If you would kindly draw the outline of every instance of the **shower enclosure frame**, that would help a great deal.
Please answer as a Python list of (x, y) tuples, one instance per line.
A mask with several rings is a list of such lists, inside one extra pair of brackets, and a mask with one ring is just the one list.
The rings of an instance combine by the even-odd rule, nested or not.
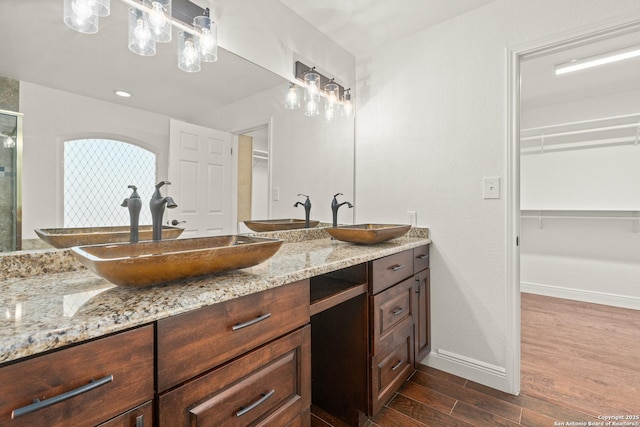
[(23, 114), (18, 112), (0, 109), (0, 115), (3, 115), (15, 117), (16, 121), (14, 157), (15, 161), (15, 182), (14, 187), (15, 191), (14, 200), (15, 241), (15, 246), (14, 250), (22, 250), (22, 175), (23, 163)]

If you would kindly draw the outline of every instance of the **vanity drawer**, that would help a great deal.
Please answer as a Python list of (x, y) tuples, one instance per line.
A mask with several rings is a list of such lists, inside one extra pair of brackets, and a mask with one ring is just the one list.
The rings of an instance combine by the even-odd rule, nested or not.
[(283, 426), (297, 418), (301, 421), (300, 415), (307, 413), (311, 403), (311, 361), (310, 326), (306, 326), (264, 346), (160, 396), (159, 401), (160, 427), (247, 426)]
[(403, 334), (402, 330), (410, 327), (413, 323), (413, 315), (415, 292), (415, 279), (411, 277), (398, 284), (378, 294), (373, 296), (373, 327), (372, 354), (377, 354), (381, 352), (385, 352), (385, 345), (388, 346), (390, 341), (395, 341), (398, 333)]
[(153, 402), (150, 401), (145, 404), (131, 410), (111, 420), (101, 424), (97, 427), (153, 427)]
[(224, 302), (158, 321), (157, 326), (157, 373), (158, 391), (164, 391), (286, 333), (309, 322), (309, 280), (304, 280)]
[(413, 271), (416, 273), (429, 268), (429, 245), (425, 245), (413, 249), (414, 253)]
[(375, 260), (370, 263), (371, 294), (375, 294), (413, 275), (413, 250), (412, 249)]
[(371, 390), (372, 414), (377, 414), (384, 404), (389, 400), (404, 381), (410, 376), (414, 369), (413, 352), (413, 341), (411, 327), (405, 329), (398, 339), (394, 341), (389, 351), (375, 355), (372, 359), (372, 385)]
[[(152, 400), (154, 395), (153, 370), (154, 355), (153, 326), (147, 326), (75, 346), (0, 368), (0, 426), (94, 426), (147, 401)], [(48, 399), (70, 395), (74, 391), (83, 391), (69, 398), (37, 410), (20, 415), (23, 409), (27, 408), (37, 399), (46, 405)]]

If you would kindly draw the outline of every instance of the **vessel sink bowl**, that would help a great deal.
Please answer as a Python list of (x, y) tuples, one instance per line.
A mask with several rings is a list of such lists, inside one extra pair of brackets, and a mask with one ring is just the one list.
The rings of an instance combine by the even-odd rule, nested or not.
[(359, 224), (357, 225), (331, 227), (326, 229), (329, 234), (336, 239), (347, 242), (361, 244), (374, 244), (390, 240), (404, 235), (412, 227), (409, 225), (375, 224)]
[[(130, 226), (111, 226), (109, 227), (64, 228), (34, 229), (35, 233), (45, 242), (56, 248), (68, 248), (74, 246), (128, 242), (130, 238)], [(179, 227), (163, 226), (162, 239), (174, 239), (180, 236), (184, 229)], [(152, 239), (152, 225), (139, 226), (139, 241)]]
[[(288, 230), (305, 228), (305, 220), (295, 219), (271, 219), (269, 220), (260, 220), (244, 221), (245, 225), (252, 230), (256, 232), (264, 232)], [(315, 221), (309, 220), (309, 228), (315, 228), (319, 223), (319, 221)]]
[(232, 235), (223, 236), (131, 243), (108, 245), (95, 245), (75, 247), (71, 248), (72, 254), (85, 266), (101, 277), (119, 286), (142, 287), (216, 273), (250, 267), (263, 262), (275, 254), (282, 244), (282, 240)]

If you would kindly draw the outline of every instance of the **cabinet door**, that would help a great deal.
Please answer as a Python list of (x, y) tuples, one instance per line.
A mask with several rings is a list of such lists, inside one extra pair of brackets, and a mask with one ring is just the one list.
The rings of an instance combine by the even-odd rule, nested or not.
[(371, 351), (373, 355), (387, 351), (392, 342), (397, 340), (399, 334), (403, 335), (405, 329), (414, 324), (413, 313), (415, 306), (415, 288), (413, 276), (402, 282), (372, 297), (373, 301), (372, 307), (373, 311), (373, 339), (371, 343)]
[(231, 427), (254, 426), (284, 426), (309, 409), (311, 401), (310, 327), (306, 326), (266, 345), (160, 396), (159, 401), (159, 427)]
[(416, 296), (415, 301), (417, 306), (415, 310), (415, 322), (414, 326), (415, 330), (415, 361), (416, 365), (420, 364), (430, 351), (431, 347), (430, 332), (430, 270), (427, 269), (415, 275), (415, 288)]
[[(47, 354), (0, 368), (0, 426), (75, 426), (94, 426), (152, 399), (154, 394), (154, 372), (153, 367), (154, 353), (153, 326), (150, 325)], [(34, 405), (36, 398), (41, 401)]]

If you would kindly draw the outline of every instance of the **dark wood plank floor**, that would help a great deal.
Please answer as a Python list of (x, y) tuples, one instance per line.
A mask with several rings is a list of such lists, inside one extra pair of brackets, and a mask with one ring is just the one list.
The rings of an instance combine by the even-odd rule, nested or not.
[[(550, 427), (570, 422), (598, 422), (597, 415), (640, 415), (640, 312), (596, 305), (523, 294), (522, 350), (522, 393), (517, 397), (422, 365), (374, 419), (369, 422), (369, 427), (448, 426), (454, 427), (509, 426)], [(347, 427), (338, 420), (312, 416), (312, 427)]]

